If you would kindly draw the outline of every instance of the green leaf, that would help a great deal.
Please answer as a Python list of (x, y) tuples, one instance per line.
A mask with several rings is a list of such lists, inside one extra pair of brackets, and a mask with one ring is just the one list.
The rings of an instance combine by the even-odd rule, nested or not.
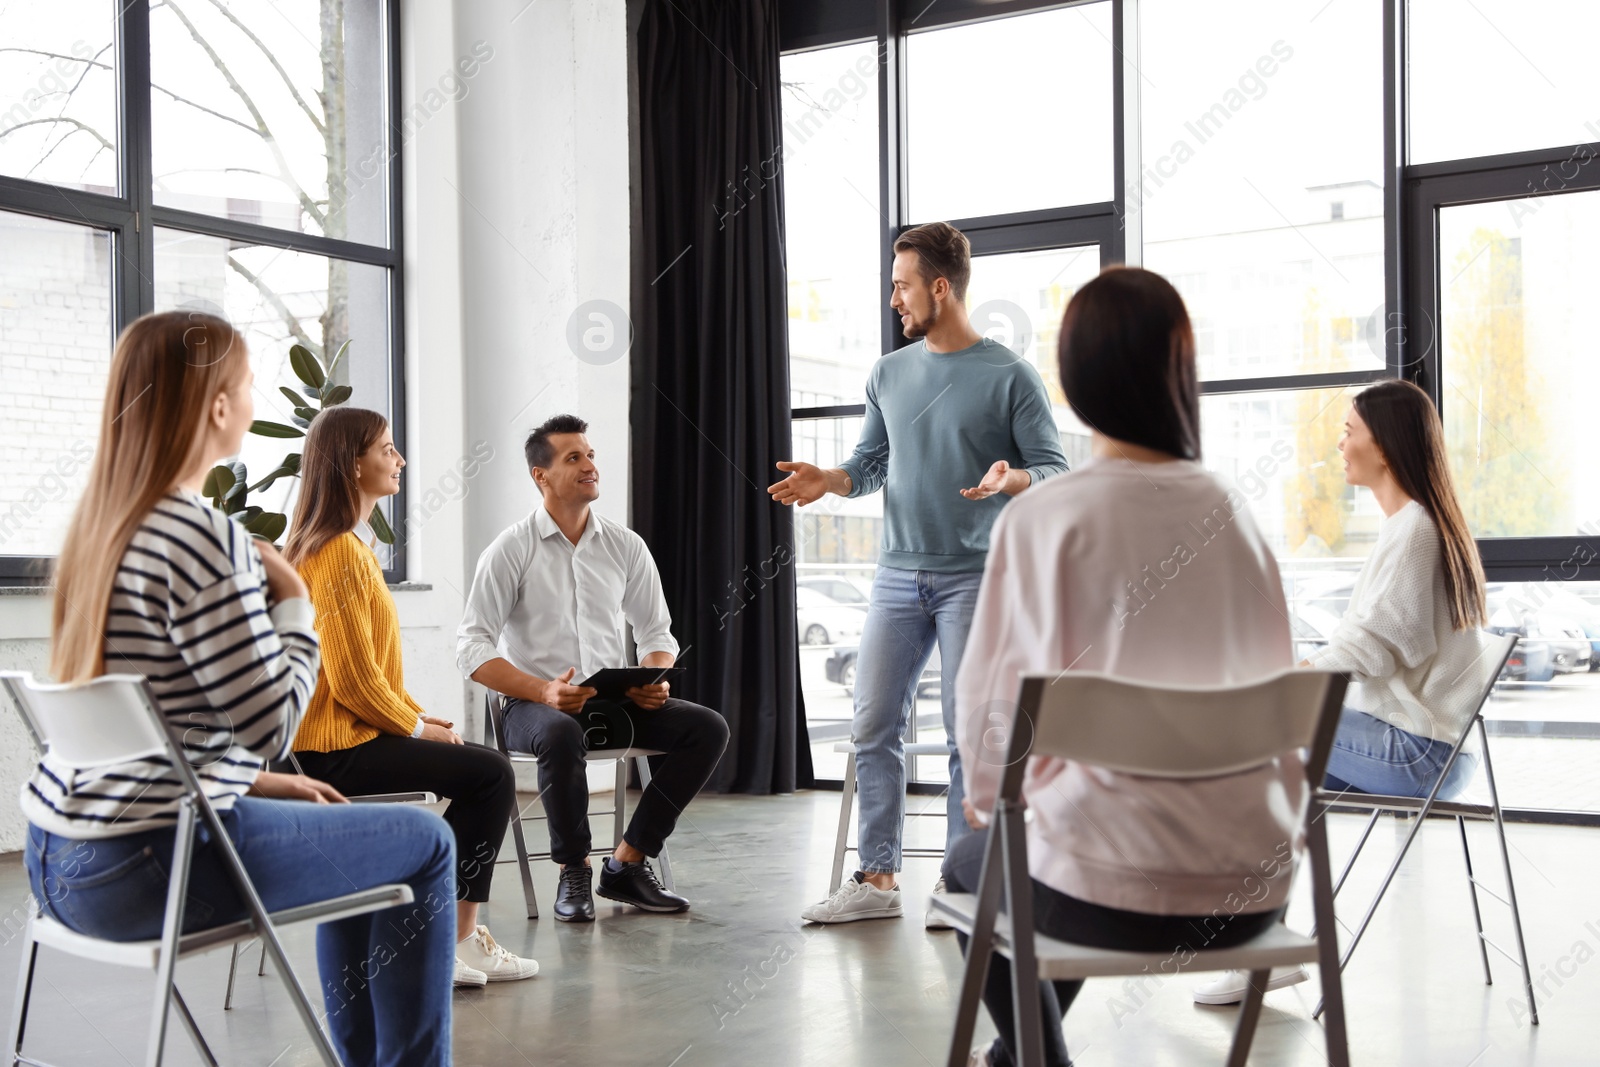
[(254, 492), (269, 487), (279, 478), (296, 476), (299, 472), (302, 458), (301, 453), (291, 453), (284, 459), (280, 465), (256, 484), (250, 487), (250, 491)]
[(370, 523), (378, 540), (385, 544), (392, 545), (395, 541), (395, 535), (379, 507), (375, 506), (369, 518)]
[(333, 359), (330, 363), (327, 370), (327, 376), (330, 380), (335, 376), (335, 372), (338, 365), (344, 356), (350, 345), (351, 341), (347, 338), (340, 346)]
[(288, 521), (287, 516), (281, 513), (269, 512), (264, 512), (244, 525), (248, 531), (275, 543), (283, 534), (287, 526)]
[(202, 494), (216, 503), (234, 487), (234, 477), (230, 468), (221, 464), (212, 468), (206, 477), (202, 490)]
[(294, 410), (294, 414), (299, 417), (308, 421), (314, 419), (318, 413), (318, 409), (312, 408), (308, 406), (297, 406)]
[(258, 506), (251, 505), (245, 508), (237, 517), (242, 523), (247, 523), (253, 520), (258, 516), (263, 513), (264, 509)]
[(338, 405), (349, 399), (353, 391), (352, 387), (348, 385), (336, 385), (327, 389), (322, 400), (322, 405), (324, 409)]
[(289, 388), (280, 386), (280, 392), (287, 398), (291, 405), (298, 406), (302, 404), (302, 397)]
[[(311, 386), (302, 386), (301, 391), (308, 397), (312, 399), (320, 399), (322, 391), (320, 388)], [(297, 397), (296, 403), (300, 403)]]
[(291, 346), (290, 353), (291, 368), (298, 378), (307, 385), (320, 388), (325, 384), (326, 376), (321, 365), (308, 349), (298, 344)]
[(296, 426), (302, 429), (309, 429), (310, 425), (310, 421), (297, 415), (291, 417), (291, 422)]
[(269, 421), (257, 420), (252, 423), (249, 432), (261, 436), (272, 438), (300, 438), (304, 436), (304, 432), (297, 428)]
[[(248, 474), (246, 466), (243, 462), (237, 460), (227, 464), (234, 479), (234, 485), (226, 492), (226, 499), (232, 501), (236, 499), (238, 509), (243, 507), (248, 484)], [(230, 513), (237, 508), (229, 508)]]

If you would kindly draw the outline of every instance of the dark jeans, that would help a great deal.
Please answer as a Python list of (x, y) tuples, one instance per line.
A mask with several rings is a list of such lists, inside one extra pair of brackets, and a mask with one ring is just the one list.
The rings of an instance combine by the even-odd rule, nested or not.
[[(1228, 947), (1252, 939), (1282, 919), (1283, 908), (1261, 913), (1229, 914), (1219, 905), (1220, 914), (1187, 916), (1157, 915), (1111, 908), (1076, 899), (1032, 879), (1034, 923), (1038, 932), (1060, 940), (1102, 948), (1147, 952), (1170, 952), (1173, 956), (1172, 974), (1178, 973), (1180, 961), (1199, 949)], [(1019, 1057), (1015, 1034), (1013, 994), (1009, 961), (998, 955), (991, 960), (982, 998), (1000, 1035), (989, 1053), (992, 1067), (1012, 1067)], [(1070, 1067), (1071, 1062), (1060, 1023), (1083, 985), (1081, 979), (1039, 983), (1045, 1060), (1049, 1067)], [(983, 854), (988, 835), (986, 830), (962, 839), (947, 853), (943, 873), (950, 893), (976, 893), (981, 879)], [(968, 946), (966, 936), (957, 934), (964, 952)]]
[[(450, 831), (434, 812), (407, 805), (326, 805), (242, 797), (220, 818), (268, 912), (316, 902), (378, 885), (404, 883), (413, 889), (413, 903), (318, 925), (317, 958), (330, 1037), (343, 1063), (352, 1067), (410, 1067), (451, 1063), (451, 998), (455, 937), (452, 874), (454, 851)], [(175, 833), (172, 828), (92, 840), (72, 840), (30, 826), (24, 860), (33, 894), (48, 914), (78, 932), (117, 941), (158, 938), (161, 933)], [(183, 928), (187, 932), (242, 919), (247, 913), (208, 831), (200, 824), (192, 857)]]
[(497, 750), (474, 744), (455, 745), (385, 734), (349, 749), (323, 753), (304, 751), (295, 753), (306, 775), (325, 781), (347, 796), (383, 793), (426, 791), (451, 800), (443, 815), (456, 837), (458, 899), (476, 903), (488, 902), (496, 858), (516, 805), (516, 779), (509, 760)]
[(548, 819), (552, 861), (561, 864), (583, 863), (593, 846), (588, 819), (589, 792), (585, 756), (590, 749), (637, 747), (659, 750), (666, 754), (652, 759), (652, 781), (644, 791), (624, 833), (624, 841), (650, 858), (657, 857), (681, 813), (708, 780), (728, 742), (727, 722), (714, 710), (680, 699), (670, 697), (662, 707), (648, 711), (629, 702), (615, 703), (591, 699), (576, 716), (542, 704), (516, 699), (508, 700), (504, 716), (507, 748), (536, 755), (541, 799)]

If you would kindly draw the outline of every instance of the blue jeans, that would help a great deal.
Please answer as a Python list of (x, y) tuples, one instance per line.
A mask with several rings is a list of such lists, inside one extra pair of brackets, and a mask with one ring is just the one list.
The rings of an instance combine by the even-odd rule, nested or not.
[[(317, 930), (317, 954), (330, 1039), (347, 1067), (429, 1067), (451, 1063), (451, 1001), (455, 947), (455, 841), (447, 824), (431, 811), (408, 805), (324, 805), (243, 797), (221, 818), (268, 912), (390, 883), (407, 883), (416, 897), (412, 904), (323, 924)], [(30, 825), (25, 860), (33, 894), (50, 916), (81, 933), (122, 942), (160, 937), (175, 829), (156, 830), (97, 840), (67, 839)], [(247, 911), (227, 875), (222, 859), (202, 824), (192, 855), (184, 928), (187, 932), (244, 918)]]
[[(1438, 778), (1453, 744), (1414, 734), (1360, 711), (1345, 706), (1337, 728), (1324, 785), (1331, 790), (1359, 792), (1393, 796), (1426, 797)], [(1450, 799), (1462, 792), (1476, 770), (1477, 755), (1463, 751), (1457, 758), (1437, 796), (1440, 800)]]
[(955, 737), (955, 680), (972, 621), (982, 577), (981, 572), (951, 574), (878, 567), (858, 655), (852, 740), (857, 747), (859, 814), (859, 852), (862, 871), (897, 872), (901, 869), (906, 780), (903, 739), (914, 706), (918, 682), (936, 641), (941, 660), (941, 698), (944, 728), (949, 745), (946, 851), (969, 832), (962, 810), (963, 789), (960, 760)]

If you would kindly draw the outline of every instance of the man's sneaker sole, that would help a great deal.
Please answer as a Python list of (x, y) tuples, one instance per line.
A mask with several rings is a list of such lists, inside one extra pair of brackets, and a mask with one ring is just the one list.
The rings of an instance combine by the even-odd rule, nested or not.
[(954, 929), (952, 924), (939, 912), (930, 905), (925, 917), (925, 928), (932, 930)]
[(596, 895), (618, 903), (638, 908), (648, 912), (665, 914), (676, 913), (689, 910), (689, 904), (678, 906), (662, 906), (646, 904), (618, 895), (606, 891), (606, 889), (597, 887), (595, 891)]
[[(1193, 993), (1194, 1003), (1211, 1006), (1230, 1006), (1242, 1003), (1245, 993), (1244, 988), (1218, 993), (1208, 993), (1198, 990)], [(1269, 979), (1265, 992), (1270, 992), (1289, 987), (1307, 981), (1310, 975), (1303, 967), (1290, 974)]]
[(826, 917), (814, 917), (807, 913), (802, 913), (803, 921), (825, 924), (837, 924), (862, 920), (886, 918), (897, 918), (903, 916), (903, 907), (895, 907), (862, 911), (858, 911)]

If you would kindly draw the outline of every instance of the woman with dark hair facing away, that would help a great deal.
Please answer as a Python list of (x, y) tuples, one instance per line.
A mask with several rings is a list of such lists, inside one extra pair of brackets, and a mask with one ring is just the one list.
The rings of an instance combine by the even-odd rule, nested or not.
[(398, 492), (404, 459), (395, 447), (385, 418), (367, 409), (334, 407), (317, 414), (306, 437), (301, 468), (301, 489), (285, 554), (309, 585), (324, 653), (315, 691), (293, 747), (303, 768), (350, 794), (426, 791), (451, 799), (444, 816), (456, 837), (457, 876), (455, 985), (481, 987), (488, 982), (531, 978), (539, 965), (503, 949), (477, 920), (479, 905), (487, 901), (498, 851), (516, 806), (514, 771), (504, 755), (485, 746), (463, 743), (448, 720), (428, 716), (404, 689), (398, 614), (374, 551), (356, 532), (379, 501)]
[[(173, 727), (268, 911), (278, 911), (385, 884), (407, 883), (416, 903), (318, 925), (317, 954), (330, 1037), (343, 1064), (391, 1067), (451, 1063), (450, 925), (432, 916), (451, 899), (454, 840), (440, 817), (421, 808), (353, 806), (323, 781), (264, 771), (263, 763), (286, 754), (311, 696), (320, 658), (306, 585), (276, 550), (209, 506), (200, 494), (210, 468), (237, 452), (253, 419), (252, 374), (244, 340), (225, 320), (202, 313), (168, 312), (143, 316), (124, 329), (113, 353), (97, 451), (54, 572), (51, 671), (58, 681), (76, 685), (108, 673), (140, 673)], [(117, 942), (158, 938), (162, 928), (182, 783), (163, 757), (87, 770), (55, 766), (47, 753), (22, 791), (21, 806), (30, 824), (24, 860), (33, 894), (45, 912), (75, 931)], [(184, 931), (228, 924), (248, 914), (214, 845), (202, 839), (192, 855)]]
[[(1202, 467), (1194, 343), (1186, 308), (1174, 288), (1154, 272), (1112, 267), (1081, 288), (1066, 308), (1059, 341), (1060, 377), (1069, 405), (1093, 433), (1092, 459), (1008, 503), (996, 525), (967, 650), (957, 682), (957, 726), (970, 822), (976, 827), (988, 819), (1008, 756), (992, 747), (1006, 732), (998, 719), (1015, 716), (1019, 671), (1090, 670), (1134, 680), (1187, 685), (1240, 685), (1293, 666), (1290, 632), (1277, 564), (1239, 496)], [(1289, 894), (1307, 791), (1303, 762), (1288, 756), (1239, 773), (1202, 780), (1146, 779), (1057, 759), (1030, 759), (1023, 786), (1036, 927), (1049, 936), (1099, 947), (1163, 953), (1239, 944), (1279, 922)], [(1034, 990), (1012, 991), (1009, 969), (990, 965), (983, 998), (1000, 1036), (990, 1047), (973, 1050), (972, 1065), (1016, 1063), (1012, 995), (1041, 997), (1046, 1063), (1063, 1067), (1070, 1061), (1059, 1021), (1083, 985), (1077, 981), (1042, 983)], [(977, 889), (986, 834), (974, 832), (947, 853), (944, 876), (951, 892)]]
[[(1481, 692), (1475, 682), (1485, 651), (1485, 584), (1480, 559), (1458, 501), (1446, 457), (1440, 420), (1428, 394), (1411, 382), (1392, 380), (1375, 385), (1354, 396), (1339, 444), (1347, 483), (1371, 489), (1385, 517), (1377, 540), (1356, 581), (1348, 608), (1325, 646), (1302, 665), (1347, 672), (1351, 680), (1330, 756), (1325, 787), (1333, 790), (1424, 798), (1438, 779), (1455, 741), (1476, 711)], [(1210, 1004), (1238, 1003), (1248, 982), (1242, 971), (1229, 973), (1196, 989), (1195, 1001)], [(1463, 750), (1438, 792), (1443, 800), (1459, 795), (1475, 772), (1477, 756)], [(1304, 968), (1275, 969), (1269, 990), (1306, 980)]]

